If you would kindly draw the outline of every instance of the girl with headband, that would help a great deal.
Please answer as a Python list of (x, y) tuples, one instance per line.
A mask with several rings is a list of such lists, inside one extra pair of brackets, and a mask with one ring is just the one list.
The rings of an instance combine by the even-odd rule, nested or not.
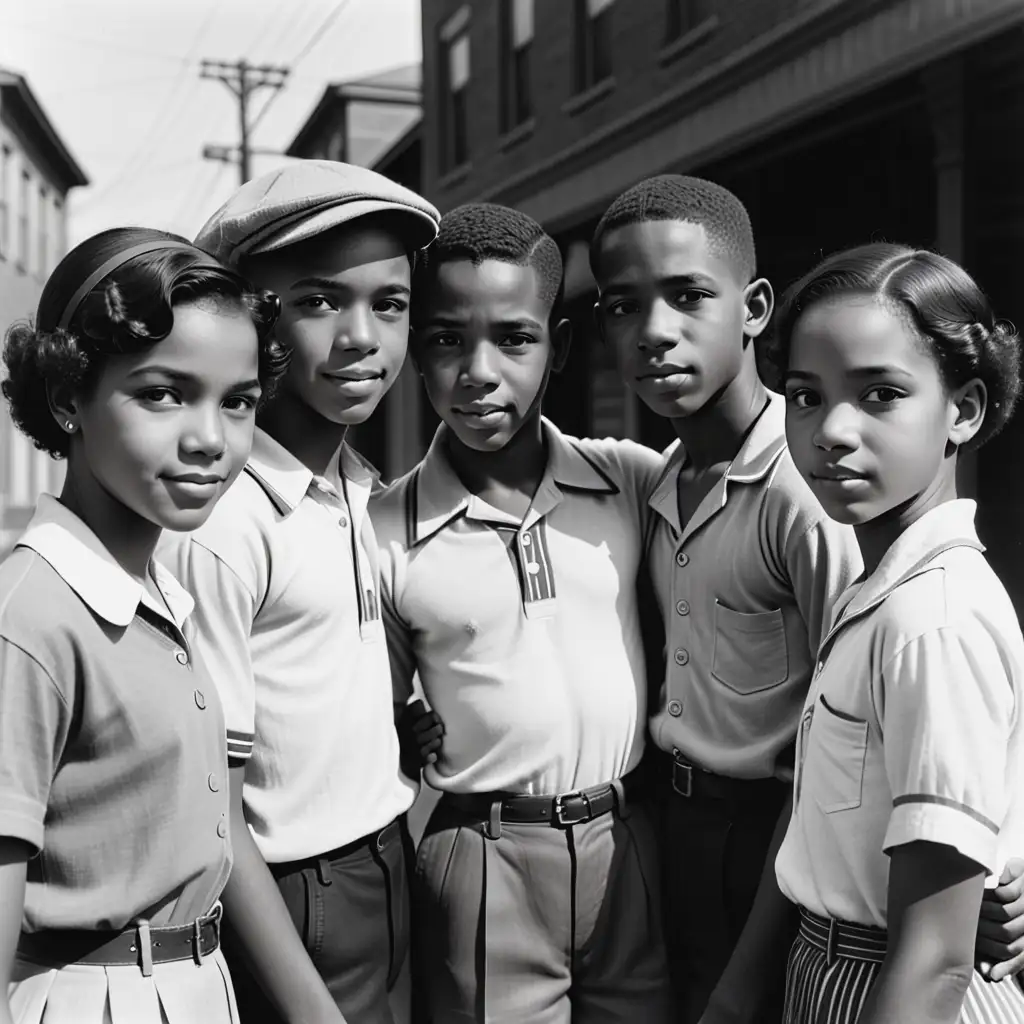
[(43, 289), (35, 325), (17, 324), (6, 334), (4, 391), (15, 423), (39, 448), (68, 461), (61, 497), (42, 496), (27, 531), (0, 566), (0, 1024), (183, 1024), (237, 1021), (234, 997), (219, 947), (219, 896), (231, 868), (225, 734), (214, 683), (191, 655), (187, 619), (193, 600), (152, 557), (162, 530), (190, 531), (202, 524), (245, 464), (252, 440), (256, 409), (288, 359), (269, 335), (277, 314), (276, 296), (253, 294), (244, 280), (180, 237), (143, 228), (104, 231), (78, 246), (59, 263)]

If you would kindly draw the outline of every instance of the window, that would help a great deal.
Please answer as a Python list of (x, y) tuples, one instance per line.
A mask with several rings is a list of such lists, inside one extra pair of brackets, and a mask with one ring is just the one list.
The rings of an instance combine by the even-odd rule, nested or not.
[(0, 150), (0, 259), (5, 259), (9, 256), (10, 246), (10, 183), (11, 149), (4, 145)]
[(664, 45), (669, 45), (682, 37), (695, 28), (708, 13), (708, 5), (706, 0), (666, 0), (666, 12)]
[(534, 113), (530, 85), (530, 52), (534, 34), (534, 0), (502, 0), (502, 47), (501, 56), (502, 78), (502, 99), (501, 122), (503, 131), (508, 131), (529, 120)]
[(22, 170), (18, 216), (19, 225), (18, 240), (18, 265), (23, 270), (28, 270), (30, 263), (29, 205), (30, 185), (30, 175), (28, 171)]
[(48, 250), (49, 206), (49, 197), (47, 188), (41, 184), (39, 189), (38, 200), (37, 243), (37, 272), (41, 277), (45, 277), (49, 269), (48, 261), (49, 257)]
[(62, 198), (59, 194), (54, 196), (53, 212), (54, 216), (54, 231), (53, 235), (54, 251), (52, 258), (54, 266), (66, 254), (66, 225), (64, 211), (64, 203)]
[(612, 45), (611, 23), (613, 0), (575, 0), (575, 53), (574, 68), (576, 92), (583, 92), (610, 77), (612, 73), (611, 49)]
[(449, 20), (441, 32), (441, 167), (442, 171), (455, 169), (466, 163), (469, 157), (467, 115), (467, 99), (470, 70), (469, 8), (465, 6)]

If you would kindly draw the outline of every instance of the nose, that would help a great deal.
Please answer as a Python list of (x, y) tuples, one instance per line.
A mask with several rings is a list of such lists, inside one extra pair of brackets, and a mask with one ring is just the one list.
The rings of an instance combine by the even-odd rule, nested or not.
[(500, 381), (500, 376), (497, 365), (497, 354), (495, 346), (487, 342), (466, 347), (460, 375), (463, 383), (468, 386), (480, 388), (496, 386)]
[(657, 351), (672, 347), (679, 341), (679, 330), (678, 315), (665, 301), (655, 300), (643, 321), (638, 340), (639, 348), (649, 351)]
[(225, 450), (225, 437), (224, 426), (219, 403), (206, 403), (197, 408), (189, 419), (188, 428), (182, 440), (182, 448), (191, 455), (203, 455), (208, 458), (219, 458)]
[(856, 427), (856, 414), (851, 404), (844, 402), (828, 407), (823, 407), (813, 437), (814, 444), (821, 449), (827, 451), (842, 448), (851, 449), (856, 447), (857, 436)]
[(346, 350), (354, 350), (364, 354), (374, 353), (379, 347), (375, 320), (372, 310), (367, 306), (357, 305), (347, 311), (347, 315), (341, 318), (335, 334), (335, 345)]

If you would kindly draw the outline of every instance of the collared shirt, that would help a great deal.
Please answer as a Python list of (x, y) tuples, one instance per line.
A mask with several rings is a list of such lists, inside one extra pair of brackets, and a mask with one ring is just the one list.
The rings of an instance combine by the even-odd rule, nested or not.
[(636, 594), (647, 496), (660, 468), (657, 454), (630, 442), (568, 438), (544, 420), (549, 464), (523, 521), (490, 506), (460, 483), (445, 454), (442, 426), (420, 466), (371, 503), (381, 554), (385, 615), (397, 701), (408, 699), (417, 668), (426, 698), (446, 725), (439, 761), (425, 770), (430, 786), (452, 792), (558, 793), (604, 783), (633, 769), (642, 754), (645, 728), (646, 682)]
[(248, 466), (201, 528), (177, 542), (165, 556), (196, 599), (196, 647), (217, 682), (225, 709), (231, 756), (235, 762), (247, 760), (244, 790), (245, 813), (258, 846), (268, 862), (285, 862), (319, 855), (385, 826), (410, 806), (415, 791), (400, 773), (385, 636), (380, 616), (376, 543), (366, 507), (377, 476), (353, 451), (343, 447), (339, 472), (331, 479), (318, 477), (266, 433), (258, 428)]
[(211, 910), (230, 872), (227, 766), (223, 719), (213, 684), (191, 657), (183, 631), (193, 600), (157, 562), (151, 563), (152, 578), (164, 601), (157, 601), (115, 561), (89, 527), (54, 498), (43, 495), (25, 534), (0, 566), (0, 834), (24, 840), (39, 854), (29, 860), (23, 929), (120, 929), (144, 917), (155, 925), (184, 924)]
[(816, 650), (833, 602), (861, 570), (862, 560), (853, 530), (830, 521), (795, 468), (785, 442), (785, 401), (774, 393), (722, 479), (709, 491), (687, 523), (680, 522), (677, 483), (687, 455), (678, 443), (668, 449), (666, 469), (649, 502), (657, 515), (650, 550), (651, 576), (665, 622), (667, 657), (661, 700), (650, 722), (655, 744), (711, 771), (735, 778), (764, 778), (780, 772), (780, 754), (792, 744), (809, 683)]
[(1009, 857), (1024, 845), (1024, 809), (1019, 788), (1024, 764), (1024, 727), (1020, 708), (1024, 689), (1024, 640), (1008, 595), (984, 557), (973, 525), (975, 502), (959, 499), (936, 507), (910, 526), (888, 551), (875, 571), (841, 598), (836, 619), (821, 647), (819, 668), (805, 708), (799, 745), (794, 814), (776, 863), (780, 888), (790, 899), (819, 914), (885, 928), (890, 850), (920, 840), (951, 846), (989, 872), (991, 885)]

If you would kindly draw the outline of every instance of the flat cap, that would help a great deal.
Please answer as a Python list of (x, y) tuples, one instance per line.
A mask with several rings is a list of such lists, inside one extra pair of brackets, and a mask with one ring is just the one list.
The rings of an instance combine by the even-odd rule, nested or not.
[(323, 160), (301, 160), (243, 184), (206, 223), (196, 237), (195, 244), (226, 263), (235, 265), (242, 256), (272, 251), (303, 241), (340, 225), (370, 214), (388, 212), (402, 217), (406, 240), (412, 250), (426, 247), (437, 236), (439, 215), (435, 207), (417, 194), (372, 170), (343, 162)]

